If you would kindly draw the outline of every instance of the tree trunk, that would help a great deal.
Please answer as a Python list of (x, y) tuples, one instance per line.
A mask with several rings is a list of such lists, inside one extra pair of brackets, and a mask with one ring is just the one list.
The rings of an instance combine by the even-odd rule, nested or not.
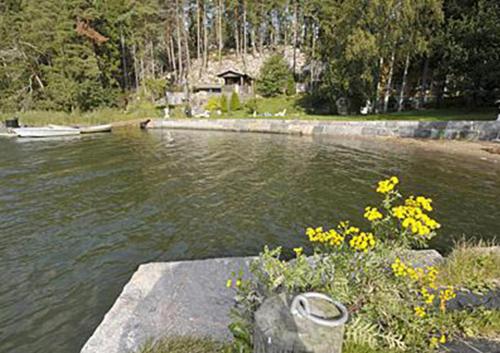
[(196, 0), (196, 29), (197, 39), (196, 43), (197, 51), (197, 57), (198, 61), (200, 60), (201, 56), (201, 34), (200, 7), (200, 0)]
[(243, 54), (242, 59), (243, 57), (243, 63), (245, 71), (246, 71), (246, 64), (247, 44), (247, 4), (246, 0), (243, 0)]
[(410, 58), (409, 54), (407, 54), (405, 62), (405, 67), (404, 69), (402, 82), (399, 99), (398, 104), (398, 112), (400, 112), (403, 110), (404, 96), (406, 88), (407, 81), (407, 77), (410, 63)]
[(179, 4), (178, 0), (175, 0), (176, 10), (176, 27), (177, 45), (178, 65), (179, 75), (179, 79), (183, 76), (184, 72), (183, 67), (182, 52), (183, 52), (182, 46), (181, 27), (181, 26), (179, 18), (180, 15), (179, 10)]
[(374, 102), (374, 111), (377, 115), (380, 111), (380, 96), (382, 87), (381, 80), (381, 71), (383, 67), (384, 63), (384, 57), (380, 56), (379, 61), (377, 76), (376, 81), (377, 82), (375, 95)]
[(419, 102), (419, 109), (423, 108), (425, 103), (427, 91), (428, 72), (429, 68), (429, 59), (427, 55), (424, 62), (424, 65), (421, 84)]
[(175, 47), (174, 43), (173, 38), (174, 37), (170, 36), (169, 41), (170, 46), (170, 50), (171, 54), (170, 53), (171, 58), (171, 62), (172, 68), (174, 72), (174, 76), (176, 81), (178, 80), (178, 74), (176, 62), (175, 51)]
[(312, 34), (311, 54), (310, 76), (310, 83), (311, 87), (314, 87), (314, 78), (315, 74), (314, 65), (315, 58), (316, 42), (316, 36), (315, 34), (314, 23), (311, 30)]
[(256, 40), (255, 25), (252, 24), (252, 28), (250, 33), (250, 37), (252, 49), (252, 53), (255, 57), (256, 53)]
[(132, 53), (134, 64), (134, 73), (135, 85), (136, 91), (139, 86), (139, 70), (137, 64), (137, 57), (136, 48), (136, 44), (133, 44), (132, 49)]
[(154, 44), (151, 40), (150, 43), (150, 57), (151, 61), (150, 62), (150, 66), (151, 74), (152, 78), (155, 78), (156, 76), (155, 60), (154, 53)]
[(294, 5), (293, 26), (293, 72), (294, 78), (296, 75), (296, 65), (297, 57), (296, 59), (297, 44), (297, 40), (298, 34), (297, 36), (298, 26), (298, 5), (297, 0), (294, 0)]
[(204, 35), (203, 40), (203, 49), (204, 47), (203, 56), (203, 71), (205, 72), (208, 66), (208, 56), (209, 52), (208, 35), (207, 13), (206, 8), (206, 1), (204, 0), (203, 3), (203, 26), (204, 32), (203, 30)]
[(266, 23), (265, 21), (266, 17), (264, 11), (264, 3), (263, 0), (260, 4), (259, 11), (259, 18), (260, 18), (262, 22), (260, 23), (259, 30), (259, 54), (263, 55), (262, 54), (263, 52), (264, 40), (265, 33), (266, 27), (265, 29)]
[(392, 87), (392, 82), (394, 66), (395, 58), (395, 51), (393, 50), (390, 61), (389, 66), (389, 70), (386, 87), (385, 86), (384, 99), (384, 103), (383, 112), (387, 114)]
[(234, 6), (234, 35), (236, 51), (236, 55), (239, 56), (241, 51), (239, 33), (239, 19), (238, 6), (237, 2)]
[(219, 0), (218, 5), (217, 13), (218, 15), (217, 24), (218, 22), (218, 50), (219, 62), (223, 61), (222, 60), (222, 50), (223, 46), (222, 31), (222, 19), (223, 7), (222, 0)]
[(127, 64), (126, 53), (126, 49), (125, 38), (123, 33), (123, 29), (121, 27), (120, 31), (120, 35), (121, 53), (122, 60), (123, 74), (124, 82), (123, 80), (124, 90), (126, 90), (129, 88), (128, 77)]

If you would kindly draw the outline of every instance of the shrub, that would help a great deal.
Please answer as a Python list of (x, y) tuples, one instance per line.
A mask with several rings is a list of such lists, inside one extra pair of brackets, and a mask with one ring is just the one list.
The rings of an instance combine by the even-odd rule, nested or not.
[(155, 100), (164, 97), (166, 88), (167, 85), (166, 80), (162, 79), (146, 78), (148, 79), (145, 79), (145, 86), (149, 92), (150, 97)]
[(220, 99), (220, 108), (223, 113), (228, 112), (228, 101), (227, 96), (223, 94)]
[(205, 109), (211, 112), (221, 109), (221, 103), (219, 98), (215, 96), (213, 96), (209, 98), (205, 107)]
[(248, 113), (253, 114), (255, 111), (256, 113), (258, 108), (257, 103), (257, 99), (255, 98), (251, 98), (246, 102), (246, 106), (245, 104)]
[(273, 55), (263, 65), (260, 72), (260, 78), (257, 82), (257, 91), (262, 95), (266, 97), (271, 97), (283, 94), (286, 90), (287, 84), (292, 74), (285, 59), (280, 55)]
[(286, 91), (286, 95), (291, 96), (295, 95), (296, 93), (296, 88), (295, 81), (293, 77), (293, 75), (289, 75), (287, 82)]
[[(227, 286), (232, 287), (234, 282), (237, 291), (238, 309), (233, 312), (233, 322), (230, 327), (235, 338), (235, 345), (242, 351), (250, 351), (251, 345), (253, 314), (265, 298), (284, 291), (289, 294), (310, 291), (323, 292), (344, 303), (350, 312), (351, 319), (346, 328), (346, 343), (384, 350), (390, 349), (408, 352), (429, 352), (437, 350), (452, 337), (467, 330), (462, 319), (456, 319), (460, 316), (447, 311), (447, 303), (456, 296), (453, 287), (439, 285), (437, 268), (432, 266), (415, 267), (408, 259), (408, 251), (414, 247), (426, 247), (431, 239), (435, 237), (441, 225), (429, 215), (433, 212), (432, 200), (423, 196), (403, 197), (398, 190), (399, 181), (397, 176), (378, 182), (376, 191), (383, 196), (380, 206), (366, 206), (363, 217), (368, 221), (369, 229), (364, 230), (346, 221), (340, 222), (335, 228), (311, 227), (305, 231), (313, 250), (312, 256), (307, 257), (302, 248), (295, 248), (295, 261), (282, 261), (282, 248), (271, 250), (266, 247), (257, 260), (251, 264), (252, 279), (244, 279), (241, 273), (228, 281)], [(483, 315), (479, 311), (469, 313), (471, 317)]]
[(234, 91), (231, 96), (230, 103), (230, 110), (233, 111), (237, 111), (241, 109), (241, 106), (239, 97), (238, 93)]

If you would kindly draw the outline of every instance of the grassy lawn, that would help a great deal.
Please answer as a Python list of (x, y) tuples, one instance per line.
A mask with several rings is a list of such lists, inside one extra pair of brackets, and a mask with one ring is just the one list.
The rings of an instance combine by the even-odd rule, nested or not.
[[(465, 109), (452, 108), (448, 109), (433, 109), (414, 111), (408, 111), (384, 114), (370, 115), (366, 116), (360, 115), (338, 116), (340, 115), (325, 115), (309, 114), (297, 104), (301, 96), (291, 97), (282, 96), (273, 98), (262, 98), (257, 100), (257, 110), (258, 114), (268, 113), (275, 114), (286, 109), (286, 117), (277, 117), (273, 116), (269, 117), (259, 116), (260, 118), (271, 119), (289, 119), (312, 120), (337, 120), (342, 121), (349, 120), (358, 121), (381, 120), (407, 120), (430, 121), (467, 120), (496, 120), (496, 112), (494, 108), (486, 108), (478, 109), (473, 111)], [(244, 108), (238, 111), (224, 113), (218, 118), (235, 119), (252, 118), (252, 114)]]
[[(272, 98), (262, 98), (257, 100), (257, 108), (258, 114), (271, 113), (273, 115), (286, 109), (286, 115), (282, 117), (270, 116), (271, 117), (259, 116), (257, 118), (270, 119), (328, 120), (346, 121), (397, 120), (439, 121), (458, 120), (496, 120), (496, 112), (494, 108), (488, 108), (471, 111), (464, 109), (435, 109), (363, 116), (359, 115), (343, 116), (310, 114), (298, 105), (301, 96), (290, 97), (283, 96)], [(15, 115), (20, 118), (21, 125), (40, 126), (49, 124), (68, 125), (93, 125), (142, 119), (162, 117), (163, 113), (160, 109), (156, 109), (152, 103), (144, 102), (131, 107), (126, 111), (116, 108), (105, 108), (91, 112), (81, 113), (72, 113), (52, 111), (31, 111), (16, 113), (0, 113), (0, 122)], [(253, 118), (252, 114), (244, 106), (239, 111), (223, 113), (220, 117), (213, 113), (212, 118), (231, 119), (242, 119)], [(172, 111), (172, 118), (184, 118), (183, 110), (179, 107)]]

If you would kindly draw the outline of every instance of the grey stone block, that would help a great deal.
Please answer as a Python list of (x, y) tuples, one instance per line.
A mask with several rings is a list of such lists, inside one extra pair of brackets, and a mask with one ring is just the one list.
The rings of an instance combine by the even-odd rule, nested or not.
[(229, 311), (234, 304), (234, 290), (228, 289), (225, 285), (232, 272), (243, 268), (246, 273), (251, 258), (226, 258), (209, 260), (146, 264), (140, 266), (102, 322), (82, 349), (81, 353), (123, 353), (136, 352), (148, 339), (156, 339), (170, 335), (181, 335), (203, 337), (211, 337), (217, 340), (228, 340), (231, 336), (227, 327), (230, 322)]

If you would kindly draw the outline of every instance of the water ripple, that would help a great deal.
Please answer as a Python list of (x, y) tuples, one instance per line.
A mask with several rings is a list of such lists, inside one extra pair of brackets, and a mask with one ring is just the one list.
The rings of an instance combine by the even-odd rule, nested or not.
[(307, 246), (303, 232), (308, 225), (330, 225), (344, 219), (362, 222), (360, 211), (366, 204), (377, 202), (372, 185), (379, 179), (396, 173), (402, 179), (405, 192), (425, 192), (436, 200), (437, 216), (444, 225), (441, 240), (433, 245), (445, 249), (452, 240), (465, 234), (491, 239), (497, 234), (500, 192), (500, 166), (488, 162), (421, 150), (414, 147), (377, 141), (213, 132), (156, 131), (148, 133), (125, 130), (112, 135), (45, 141), (0, 140), (0, 306), (0, 352), (21, 353), (53, 352), (60, 353), (77, 352), (98, 324), (138, 265), (144, 262), (256, 254), (264, 245)]

